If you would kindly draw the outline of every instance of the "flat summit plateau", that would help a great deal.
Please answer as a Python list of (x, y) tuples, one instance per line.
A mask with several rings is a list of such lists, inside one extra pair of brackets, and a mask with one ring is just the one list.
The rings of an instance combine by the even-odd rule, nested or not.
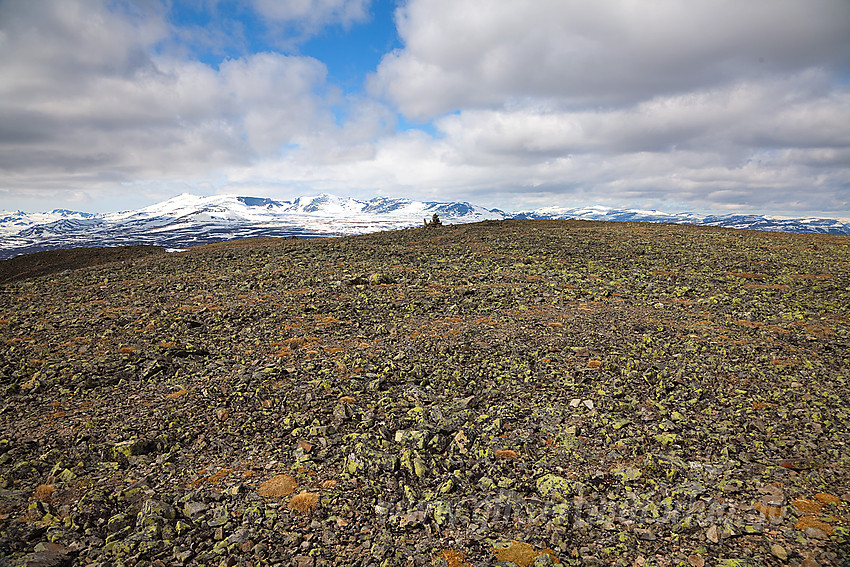
[(850, 237), (760, 232), (665, 224), (508, 220), (321, 239), (251, 239), (196, 247), (180, 253), (121, 248), (19, 257), (0, 274), (0, 565), (161, 566), (536, 566), (555, 565), (692, 566), (845, 566), (850, 556)]

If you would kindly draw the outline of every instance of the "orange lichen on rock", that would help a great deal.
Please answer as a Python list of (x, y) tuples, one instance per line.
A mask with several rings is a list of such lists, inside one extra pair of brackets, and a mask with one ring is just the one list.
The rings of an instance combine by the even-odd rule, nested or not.
[(257, 493), (262, 497), (282, 497), (292, 494), (297, 486), (297, 481), (293, 476), (282, 474), (273, 477), (262, 483)]
[(319, 501), (319, 494), (304, 491), (292, 497), (288, 505), (289, 508), (305, 515), (311, 513), (318, 507)]

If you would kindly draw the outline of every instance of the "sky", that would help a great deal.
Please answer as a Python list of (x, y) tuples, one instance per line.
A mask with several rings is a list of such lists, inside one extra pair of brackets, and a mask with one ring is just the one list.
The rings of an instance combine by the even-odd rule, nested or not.
[(0, 209), (38, 211), (60, 208), (98, 212), (136, 209), (185, 192), (201, 195), (236, 194), (287, 199), (324, 192), (364, 199), (380, 196), (446, 201), (460, 200), (509, 211), (594, 204), (681, 212), (850, 217), (850, 0), (110, 0), (0, 0)]

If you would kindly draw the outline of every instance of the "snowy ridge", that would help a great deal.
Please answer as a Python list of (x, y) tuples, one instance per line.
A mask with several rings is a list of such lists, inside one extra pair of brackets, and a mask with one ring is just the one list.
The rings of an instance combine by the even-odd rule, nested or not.
[(465, 202), (426, 202), (384, 197), (362, 200), (326, 194), (303, 196), (291, 201), (237, 195), (205, 196), (184, 194), (141, 209), (114, 213), (96, 214), (57, 209), (48, 213), (0, 212), (0, 260), (18, 254), (58, 248), (147, 244), (176, 248), (251, 236), (312, 237), (347, 235), (420, 226), (435, 213), (447, 225), (491, 220), (520, 219), (566, 219), (676, 223), (759, 230), (832, 234), (850, 234), (850, 226), (837, 220), (817, 218), (785, 219), (756, 215), (703, 216), (690, 213), (668, 213), (654, 210), (624, 209), (596, 206), (574, 208), (550, 207), (512, 213), (489, 209)]

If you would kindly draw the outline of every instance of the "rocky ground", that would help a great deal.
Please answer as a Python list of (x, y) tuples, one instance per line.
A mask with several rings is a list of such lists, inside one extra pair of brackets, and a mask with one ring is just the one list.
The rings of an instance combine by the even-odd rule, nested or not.
[(4, 284), (0, 292), (0, 565), (295, 565), (427, 566), (666, 565), (849, 565), (850, 547), (850, 238), (627, 223), (496, 221), (321, 240), (261, 240), (199, 247), (183, 253), (151, 255)]

